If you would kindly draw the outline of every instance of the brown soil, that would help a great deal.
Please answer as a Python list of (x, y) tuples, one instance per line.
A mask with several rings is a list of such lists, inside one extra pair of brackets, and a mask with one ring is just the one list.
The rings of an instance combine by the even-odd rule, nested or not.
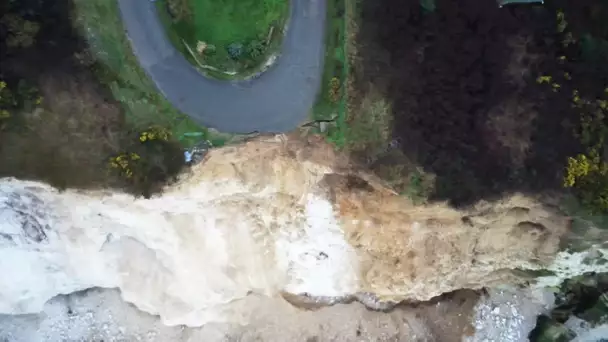
[[(566, 158), (579, 152), (581, 148), (573, 133), (579, 122), (579, 115), (570, 105), (571, 88), (588, 84), (591, 89), (603, 89), (608, 73), (598, 69), (590, 70), (579, 60), (572, 60), (566, 67), (573, 73), (573, 81), (580, 84), (563, 85), (562, 91), (556, 93), (534, 81), (541, 74), (556, 74), (565, 68), (556, 62), (556, 57), (563, 53), (560, 38), (556, 33), (555, 9), (562, 6), (556, 1), (546, 1), (544, 6), (518, 5), (499, 8), (494, 0), (437, 0), (435, 13), (423, 13), (418, 0), (363, 0), (357, 45), (361, 66), (355, 73), (356, 88), (382, 87), (392, 106), (394, 117), (393, 137), (401, 139), (402, 152), (411, 160), (436, 176), (434, 199), (448, 199), (454, 204), (467, 204), (482, 198), (499, 196), (506, 192), (559, 189)], [(599, 1), (581, 1), (567, 7), (566, 18), (573, 27), (584, 27), (586, 15), (589, 5)]]

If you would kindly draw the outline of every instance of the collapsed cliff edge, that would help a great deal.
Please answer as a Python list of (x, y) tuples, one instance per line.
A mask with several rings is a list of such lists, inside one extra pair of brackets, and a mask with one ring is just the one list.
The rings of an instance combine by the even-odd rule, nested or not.
[(457, 289), (478, 289), (508, 284), (528, 284), (533, 288), (553, 287), (566, 278), (591, 271), (608, 272), (606, 239), (601, 230), (587, 229), (584, 248), (572, 249), (569, 243), (575, 239), (570, 220), (556, 208), (524, 194), (513, 194), (493, 202), (483, 202), (459, 211), (441, 202), (418, 207), (383, 184), (381, 180), (359, 169), (316, 136), (279, 135), (258, 137), (242, 144), (215, 149), (161, 194), (147, 200), (112, 191), (59, 191), (42, 183), (5, 178), (0, 180), (0, 278), (0, 314), (28, 314), (42, 311), (46, 302), (57, 296), (93, 288), (118, 288), (123, 299), (145, 312), (159, 316), (164, 324), (192, 326), (225, 322), (245, 324), (256, 318), (256, 306), (251, 304), (252, 298), (281, 298), (300, 306), (312, 301), (328, 304), (357, 300), (372, 309), (388, 309), (397, 303), (426, 301)]

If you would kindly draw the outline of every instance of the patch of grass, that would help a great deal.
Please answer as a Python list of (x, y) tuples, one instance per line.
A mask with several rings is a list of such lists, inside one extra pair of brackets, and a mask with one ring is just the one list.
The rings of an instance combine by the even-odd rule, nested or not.
[[(97, 76), (110, 90), (113, 96), (123, 107), (129, 124), (141, 130), (153, 125), (159, 125), (169, 128), (175, 137), (182, 137), (185, 132), (202, 132), (199, 140), (209, 140), (213, 138), (211, 132), (197, 124), (187, 116), (176, 109), (161, 95), (155, 86), (142, 69), (132, 51), (124, 30), (116, 1), (102, 0), (74, 0), (74, 11), (72, 17), (76, 25), (88, 42), (91, 54), (95, 56), (98, 62), (94, 66)], [(185, 144), (195, 143), (190, 139), (184, 139)]]
[(313, 120), (325, 120), (334, 119), (335, 124), (325, 133), (330, 141), (340, 148), (345, 146), (346, 139), (345, 115), (346, 109), (346, 85), (348, 72), (347, 47), (346, 33), (347, 27), (347, 13), (353, 11), (355, 4), (351, 1), (339, 0), (327, 0), (327, 18), (325, 44), (325, 54), (321, 90), (313, 110)]
[[(157, 9), (164, 18), (163, 22), (173, 43), (189, 60), (206, 74), (213, 77), (224, 79), (233, 79), (246, 77), (260, 71), (265, 60), (273, 53), (278, 51), (283, 35), (283, 31), (289, 12), (289, 0), (162, 0), (157, 2)], [(186, 44), (190, 49), (185, 49)]]

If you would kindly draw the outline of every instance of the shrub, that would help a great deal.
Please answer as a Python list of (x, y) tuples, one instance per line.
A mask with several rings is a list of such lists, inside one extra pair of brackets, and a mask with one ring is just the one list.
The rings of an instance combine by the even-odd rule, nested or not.
[(572, 188), (583, 203), (591, 211), (595, 213), (608, 213), (608, 164), (600, 156), (605, 147), (605, 141), (608, 134), (608, 127), (605, 122), (607, 105), (605, 100), (598, 100), (592, 102), (580, 97), (579, 93), (575, 89), (572, 100), (574, 107), (582, 110), (580, 114), (580, 129), (576, 134), (582, 145), (586, 148), (587, 153), (568, 158), (564, 180), (564, 187)]
[(134, 143), (128, 150), (120, 153), (109, 158), (108, 165), (111, 170), (118, 173), (130, 190), (134, 193), (149, 197), (154, 193), (158, 192), (169, 182), (175, 179), (185, 165), (182, 147), (171, 135), (169, 130), (163, 127), (154, 126), (138, 134), (138, 141)]
[(208, 44), (203, 53), (205, 54), (203, 55), (211, 56), (216, 54), (216, 46), (212, 44)]
[(14, 14), (5, 14), (0, 21), (8, 32), (8, 36), (6, 39), (6, 45), (10, 48), (24, 48), (32, 46), (35, 42), (35, 38), (40, 29), (40, 25), (36, 22), (25, 20), (21, 16)]
[(15, 113), (19, 111), (31, 111), (41, 104), (43, 99), (39, 94), (37, 89), (28, 85), (23, 81), (19, 81), (14, 92), (10, 89), (6, 82), (0, 80), (0, 129), (4, 129), (10, 118), (15, 118)]
[(341, 88), (340, 84), (340, 80), (338, 77), (334, 77), (330, 80), (329, 95), (330, 99), (333, 103), (337, 103), (340, 99), (340, 92)]
[(111, 158), (110, 157), (109, 165), (110, 167), (119, 171), (121, 175), (128, 179), (132, 179), (133, 175), (139, 168), (141, 157), (136, 153), (130, 152), (132, 153), (123, 153)]
[(242, 55), (243, 51), (243, 44), (239, 43), (231, 43), (227, 48), (228, 53), (230, 57), (234, 60), (238, 60)]
[(167, 129), (163, 127), (157, 126), (152, 126), (147, 130), (140, 133), (139, 141), (143, 143), (143, 142), (156, 140), (169, 141), (171, 138), (171, 132)]
[(580, 154), (575, 157), (568, 158), (568, 164), (566, 168), (566, 174), (564, 178), (564, 186), (568, 188), (573, 188), (578, 196), (586, 207), (593, 213), (608, 213), (608, 163), (601, 161), (596, 149), (592, 149), (588, 155)]
[(265, 50), (265, 46), (264, 43), (258, 40), (253, 40), (248, 44), (247, 49), (247, 53), (251, 59), (256, 59), (263, 55)]
[(547, 83), (551, 83), (552, 79), (552, 77), (547, 75), (542, 75), (537, 78), (537, 83), (540, 84)]

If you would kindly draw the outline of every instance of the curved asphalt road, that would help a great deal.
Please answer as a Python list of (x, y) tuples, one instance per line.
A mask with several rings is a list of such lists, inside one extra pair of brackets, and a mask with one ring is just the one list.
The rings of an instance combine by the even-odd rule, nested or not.
[(288, 131), (295, 128), (307, 118), (320, 87), (324, 52), (324, 40), (326, 0), (291, 0), (290, 22), (282, 45), (282, 54), (274, 66), (257, 78), (246, 81), (233, 82), (210, 79), (201, 75), (170, 43), (161, 24), (153, 2), (149, 0), (118, 0), (123, 22), (135, 54), (141, 65), (167, 99), (183, 112), (187, 114), (200, 124), (224, 132), (235, 133), (270, 132), (274, 133)]

